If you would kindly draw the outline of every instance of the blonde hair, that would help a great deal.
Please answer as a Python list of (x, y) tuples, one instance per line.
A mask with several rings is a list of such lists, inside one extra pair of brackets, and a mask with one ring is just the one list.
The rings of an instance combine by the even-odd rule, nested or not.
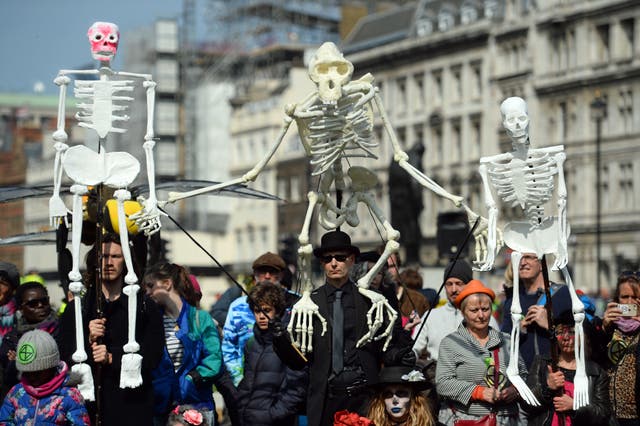
[[(412, 396), (411, 396), (408, 416), (406, 420), (403, 424), (405, 426), (435, 426), (436, 422), (430, 406), (427, 400), (423, 394), (412, 390)], [(384, 399), (382, 397), (382, 392), (378, 392), (372, 401), (368, 414), (368, 418), (377, 426), (394, 426), (387, 413), (385, 407)]]

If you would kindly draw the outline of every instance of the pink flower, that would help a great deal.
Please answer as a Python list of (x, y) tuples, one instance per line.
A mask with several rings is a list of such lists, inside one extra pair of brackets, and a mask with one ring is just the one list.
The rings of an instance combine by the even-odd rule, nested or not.
[(183, 419), (188, 423), (194, 425), (201, 425), (203, 421), (203, 416), (199, 411), (192, 409), (188, 410), (183, 413)]

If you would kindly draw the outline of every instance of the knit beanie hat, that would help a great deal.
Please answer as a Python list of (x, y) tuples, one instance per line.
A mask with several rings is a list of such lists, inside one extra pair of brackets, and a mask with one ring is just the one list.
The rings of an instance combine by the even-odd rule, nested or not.
[(445, 280), (449, 278), (459, 278), (462, 282), (467, 283), (473, 279), (473, 274), (472, 269), (470, 265), (466, 260), (459, 258), (457, 262), (453, 263), (453, 261), (448, 264), (444, 271), (444, 275), (443, 279)]
[(39, 329), (35, 329), (26, 333), (19, 339), (16, 352), (16, 367), (18, 371), (27, 372), (43, 371), (52, 368), (57, 367), (60, 361), (59, 351), (56, 343), (51, 335)]

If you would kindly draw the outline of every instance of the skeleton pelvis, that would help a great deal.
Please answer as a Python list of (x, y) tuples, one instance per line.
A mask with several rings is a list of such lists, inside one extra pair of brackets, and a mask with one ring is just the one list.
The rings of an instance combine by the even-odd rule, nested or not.
[(124, 188), (133, 182), (140, 170), (140, 164), (132, 155), (126, 152), (118, 152), (108, 153), (102, 152), (98, 153), (83, 145), (78, 145), (68, 149), (63, 160), (63, 166), (66, 173), (75, 183), (86, 185), (95, 185), (102, 183), (108, 186), (116, 188)]
[(530, 222), (512, 222), (504, 226), (503, 236), (506, 245), (513, 250), (523, 253), (535, 253), (539, 256), (546, 254), (555, 254), (558, 250), (558, 244), (560, 236), (559, 227), (559, 223), (556, 217), (547, 217), (537, 226), (533, 227)]

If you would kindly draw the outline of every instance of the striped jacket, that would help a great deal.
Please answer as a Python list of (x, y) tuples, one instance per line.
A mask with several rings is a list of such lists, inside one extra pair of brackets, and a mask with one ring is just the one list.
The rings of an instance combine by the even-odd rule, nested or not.
[[(481, 346), (469, 332), (463, 321), (456, 331), (443, 339), (440, 346), (436, 370), (436, 382), (437, 392), (442, 400), (441, 415), (444, 408), (450, 410), (452, 406), (457, 413), (483, 417), (491, 411), (492, 406), (484, 401), (471, 400), (472, 393), (476, 386), (492, 386), (487, 381), (488, 377), (493, 378), (492, 370), (488, 368), (494, 364), (493, 349), (499, 348), (500, 389), (507, 386), (506, 379), (506, 370), (509, 360), (509, 335), (489, 327), (489, 339), (486, 346)], [(507, 416), (511, 417), (518, 414), (518, 407), (516, 403), (497, 405), (498, 416)], [(526, 381), (527, 371), (523, 360), (519, 356), (518, 365), (521, 377)]]

